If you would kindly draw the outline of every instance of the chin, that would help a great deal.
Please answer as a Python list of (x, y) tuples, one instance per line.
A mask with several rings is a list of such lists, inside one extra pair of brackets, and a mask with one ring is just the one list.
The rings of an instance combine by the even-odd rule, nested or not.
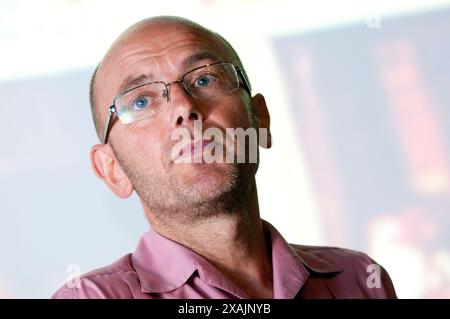
[(191, 167), (187, 168), (177, 176), (178, 179), (179, 191), (185, 199), (187, 201), (191, 203), (198, 203), (209, 202), (220, 199), (226, 194), (230, 192), (235, 188), (237, 180), (237, 171), (233, 164), (185, 164), (187, 165), (191, 165)]

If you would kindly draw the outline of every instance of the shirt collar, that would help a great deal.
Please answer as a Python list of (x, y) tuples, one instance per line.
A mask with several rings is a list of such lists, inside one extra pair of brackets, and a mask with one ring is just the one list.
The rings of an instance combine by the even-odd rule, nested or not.
[(184, 285), (193, 274), (197, 271), (201, 279), (208, 284), (227, 291), (242, 298), (246, 297), (245, 292), (240, 289), (229, 280), (214, 266), (203, 257), (185, 246), (170, 239), (158, 233), (151, 228), (142, 236), (132, 257), (132, 263), (137, 273), (141, 283), (142, 291), (146, 293), (166, 293), (177, 289)]
[(272, 249), (272, 258), (274, 299), (292, 299), (297, 295), (303, 285), (309, 277), (311, 272), (319, 273), (323, 274), (328, 273), (333, 273), (342, 271), (339, 267), (311, 253), (307, 250), (300, 249), (303, 246), (296, 246), (298, 249), (294, 249), (293, 245), (288, 244), (274, 226), (263, 220), (263, 223), (267, 239), (270, 240)]
[(140, 280), (143, 292), (148, 293), (162, 293), (174, 290), (180, 287), (186, 282), (196, 269), (196, 265), (194, 261), (200, 256), (186, 247), (161, 235), (150, 228), (141, 238), (135, 251), (132, 257), (132, 263), (137, 273)]
[[(186, 283), (196, 270), (201, 279), (208, 284), (225, 290), (242, 298), (246, 298), (246, 294), (230, 281), (222, 275), (220, 271), (211, 264), (203, 257), (185, 246), (159, 234), (151, 228), (141, 238), (132, 257), (132, 262), (140, 280), (143, 293), (165, 293), (179, 288)], [(274, 298), (294, 298), (308, 278), (311, 271), (319, 273), (341, 272), (339, 268), (307, 250), (302, 250), (300, 245), (295, 249), (287, 243), (277, 230), (269, 223), (263, 220), (266, 238), (270, 243), (272, 260), (273, 276)]]

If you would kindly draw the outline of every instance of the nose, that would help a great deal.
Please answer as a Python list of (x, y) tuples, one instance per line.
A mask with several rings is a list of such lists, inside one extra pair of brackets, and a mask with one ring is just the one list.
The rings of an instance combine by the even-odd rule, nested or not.
[(170, 86), (170, 102), (172, 110), (173, 110), (172, 121), (175, 127), (188, 126), (194, 125), (194, 120), (203, 120), (203, 115), (200, 110), (196, 104), (194, 99), (184, 88), (183, 83), (178, 83)]

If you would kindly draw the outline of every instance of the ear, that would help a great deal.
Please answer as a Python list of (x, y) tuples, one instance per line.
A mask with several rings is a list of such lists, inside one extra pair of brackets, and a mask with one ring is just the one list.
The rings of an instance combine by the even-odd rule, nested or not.
[(266, 148), (270, 148), (272, 145), (272, 141), (270, 129), (270, 115), (263, 95), (259, 93), (252, 97), (251, 101), (253, 109), (255, 116), (257, 127), (259, 130), (259, 137), (258, 141), (260, 146)]
[(132, 194), (133, 190), (132, 184), (120, 165), (112, 149), (109, 144), (96, 144), (91, 148), (90, 157), (91, 167), (97, 177), (101, 179), (106, 183), (113, 193), (122, 198), (127, 198)]

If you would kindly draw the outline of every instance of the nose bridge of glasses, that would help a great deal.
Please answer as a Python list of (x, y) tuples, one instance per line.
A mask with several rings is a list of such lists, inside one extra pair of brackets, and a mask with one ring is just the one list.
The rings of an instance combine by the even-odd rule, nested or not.
[(184, 91), (188, 96), (192, 96), (192, 93), (187, 85), (185, 84), (184, 77), (182, 78), (165, 84), (168, 90), (168, 94), (167, 98), (169, 101), (170, 97), (169, 91), (171, 86), (175, 84), (181, 83)]

